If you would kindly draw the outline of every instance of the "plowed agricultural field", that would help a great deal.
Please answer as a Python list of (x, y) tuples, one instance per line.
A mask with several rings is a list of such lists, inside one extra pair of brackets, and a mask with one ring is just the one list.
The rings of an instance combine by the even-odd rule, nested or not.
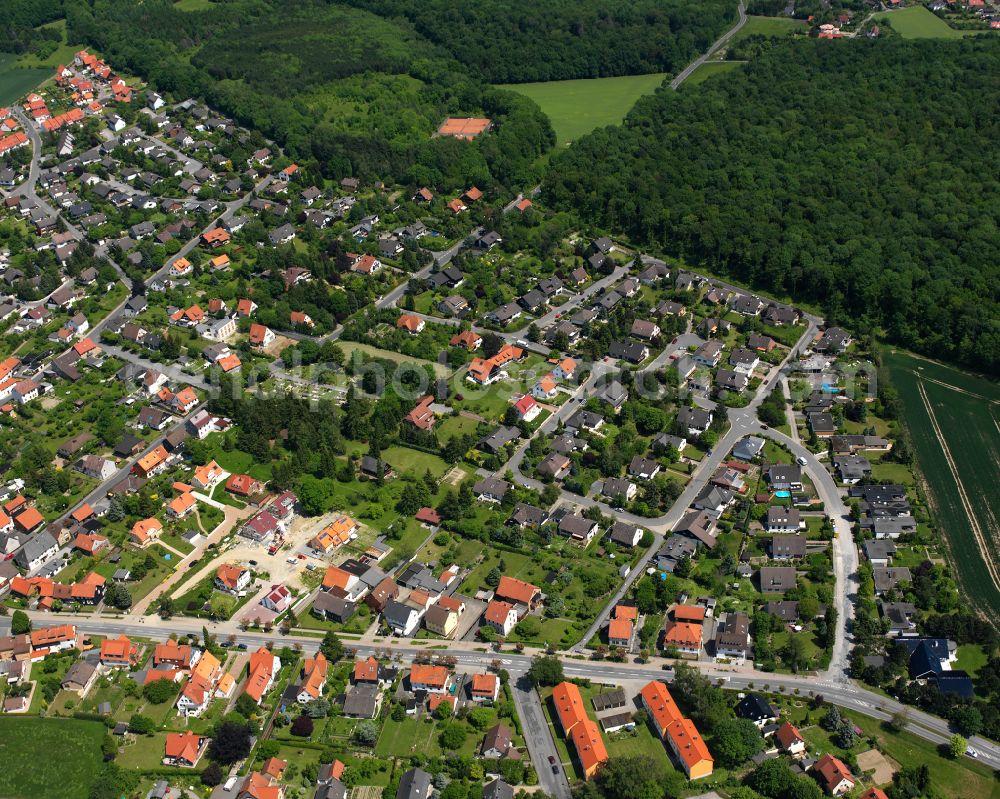
[(919, 465), (928, 486), (938, 522), (945, 533), (957, 568), (959, 581), (969, 599), (994, 620), (1000, 616), (1000, 388), (997, 384), (941, 364), (898, 351), (887, 351), (883, 357), (892, 381), (899, 392)]

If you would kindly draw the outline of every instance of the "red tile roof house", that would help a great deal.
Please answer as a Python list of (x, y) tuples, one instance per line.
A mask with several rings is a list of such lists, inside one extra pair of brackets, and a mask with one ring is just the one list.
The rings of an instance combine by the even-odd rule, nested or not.
[(259, 705), (263, 697), (272, 686), (275, 678), (281, 666), (280, 659), (263, 646), (250, 655), (248, 668), (249, 674), (243, 691)]
[(166, 737), (163, 765), (186, 767), (194, 767), (199, 760), (209, 740), (207, 736), (201, 736), (189, 731), (181, 733), (168, 733)]
[(777, 730), (776, 737), (782, 748), (791, 755), (796, 756), (803, 754), (806, 749), (806, 742), (796, 727), (790, 723), (786, 721)]
[(492, 702), (497, 700), (500, 685), (499, 678), (494, 674), (473, 674), (470, 687), (471, 698), (475, 701), (480, 702), (487, 701)]
[(238, 594), (246, 588), (249, 584), (252, 576), (250, 570), (234, 564), (223, 564), (218, 567), (214, 583), (216, 588), (222, 591), (233, 594)]
[(101, 642), (100, 651), (100, 665), (110, 668), (131, 668), (138, 662), (139, 648), (124, 635), (120, 635), (117, 639), (106, 639)]
[(409, 678), (411, 690), (425, 690), (429, 693), (437, 693), (442, 694), (446, 692), (450, 678), (450, 671), (444, 666), (439, 666), (419, 664), (413, 664), (410, 669)]
[(518, 622), (518, 614), (515, 606), (507, 602), (495, 600), (489, 603), (482, 617), (483, 626), (487, 626), (503, 636), (507, 636)]
[(854, 789), (855, 781), (850, 771), (843, 762), (829, 754), (825, 754), (815, 764), (813, 768), (821, 785), (830, 796), (840, 796)]
[(521, 604), (533, 609), (541, 599), (541, 589), (529, 583), (504, 575), (501, 579), (495, 591), (495, 598), (516, 604)]
[(259, 494), (264, 490), (264, 484), (249, 475), (243, 474), (232, 474), (228, 479), (225, 485), (225, 489), (231, 493), (244, 497)]

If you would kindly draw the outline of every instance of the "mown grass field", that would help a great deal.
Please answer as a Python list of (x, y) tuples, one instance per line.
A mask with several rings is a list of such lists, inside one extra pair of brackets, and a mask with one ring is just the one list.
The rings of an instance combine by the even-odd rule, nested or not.
[(558, 81), (506, 85), (502, 87), (521, 93), (536, 101), (544, 113), (549, 116), (556, 134), (557, 146), (564, 146), (599, 127), (618, 124), (641, 96), (653, 92), (664, 81), (664, 73), (607, 78)]
[(892, 28), (904, 38), (961, 38), (979, 31), (962, 31), (954, 29), (924, 6), (916, 5), (907, 8), (881, 14), (876, 18), (878, 22), (890, 24)]
[[(4, 763), (0, 771), (0, 796), (16, 799), (35, 799), (40, 796), (49, 799), (86, 799), (102, 762), (101, 744), (106, 731), (102, 724), (90, 721), (45, 719), (34, 717), (20, 717), (0, 716), (0, 762)], [(48, 752), (56, 755), (53, 759), (38, 758), (40, 752)]]
[(938, 521), (945, 531), (964, 591), (975, 604), (993, 614), (1000, 612), (1000, 588), (991, 576), (986, 557), (1000, 568), (1000, 497), (996, 490), (1000, 476), (1000, 389), (993, 383), (947, 366), (898, 351), (887, 351), (883, 359), (903, 404), (905, 421), (910, 431), (920, 468), (927, 482)]
[(730, 40), (729, 45), (751, 36), (757, 35), (773, 37), (780, 37), (790, 35), (796, 32), (805, 32), (807, 28), (806, 21), (783, 17), (748, 16), (746, 25)]

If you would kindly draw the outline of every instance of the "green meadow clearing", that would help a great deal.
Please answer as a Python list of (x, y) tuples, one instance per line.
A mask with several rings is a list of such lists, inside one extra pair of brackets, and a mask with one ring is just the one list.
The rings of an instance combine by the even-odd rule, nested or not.
[(924, 6), (917, 5), (902, 9), (884, 13), (876, 17), (877, 21), (881, 23), (889, 23), (894, 30), (904, 38), (961, 38), (979, 31), (962, 31), (954, 29)]
[(599, 127), (619, 124), (638, 99), (643, 95), (651, 93), (662, 84), (665, 74), (653, 74), (607, 78), (558, 81), (505, 85), (501, 87), (523, 94), (536, 101), (550, 119), (556, 134), (557, 146), (562, 147)]
[(724, 74), (732, 71), (743, 66), (744, 62), (738, 61), (717, 61), (719, 62), (708, 61), (699, 66), (684, 83), (681, 88), (685, 86), (696, 86), (704, 82), (715, 75)]
[(755, 35), (774, 37), (782, 37), (798, 32), (806, 32), (807, 25), (806, 21), (783, 17), (748, 16), (746, 25), (731, 39), (730, 44)]
[[(71, 719), (46, 719), (35, 717), (0, 716), (0, 789), (0, 796), (16, 799), (86, 799), (102, 763), (101, 746), (106, 730), (101, 723)], [(54, 758), (46, 760), (37, 757), (39, 752), (58, 753)]]
[(994, 615), (1000, 612), (1000, 588), (995, 577), (1000, 569), (1000, 495), (995, 488), (1000, 480), (1000, 389), (994, 382), (904, 352), (887, 350), (882, 358), (893, 384), (898, 390), (920, 469), (927, 483), (938, 522), (945, 531), (964, 591), (973, 603)]

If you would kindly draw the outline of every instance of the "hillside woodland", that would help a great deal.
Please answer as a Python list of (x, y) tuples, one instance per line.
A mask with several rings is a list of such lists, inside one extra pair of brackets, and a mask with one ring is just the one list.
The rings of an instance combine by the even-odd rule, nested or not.
[[(181, 97), (198, 95), (242, 123), (279, 142), (294, 159), (316, 161), (328, 177), (354, 176), (402, 181), (450, 189), (475, 183), (517, 185), (536, 178), (534, 161), (554, 143), (550, 123), (533, 102), (515, 93), (491, 88), (402, 20), (384, 20), (366, 11), (310, 0), (236, 0), (199, 11), (178, 10), (169, 0), (120, 0), (114, 3), (74, 4), (67, 9), (69, 27), (75, 39), (93, 43), (110, 61), (145, 77), (154, 87)], [(432, 135), (447, 115), (487, 116), (495, 121), (495, 131), (470, 144)]]
[(408, 19), (423, 36), (440, 45), (475, 73), (496, 84), (602, 77), (679, 71), (735, 22), (737, 3), (732, 0), (605, 0), (473, 0), (460, 3), (449, 0), (345, 0), (350, 4), (387, 17)]
[(818, 304), (831, 321), (881, 333), (896, 344), (993, 374), (1000, 372), (1000, 261), (1000, 152), (990, 145), (1000, 137), (1000, 42), (993, 37), (953, 41), (797, 42), (777, 45), (739, 72), (676, 92), (663, 89), (639, 102), (621, 127), (598, 130), (553, 160), (544, 187), (545, 196), (558, 207), (577, 211), (585, 220), (766, 291)]
[(41, 25), (61, 18), (64, 13), (62, 0), (5, 0), (0, 5), (0, 53), (17, 53), (34, 52), (46, 56), (60, 39), (58, 31), (36, 28)]

